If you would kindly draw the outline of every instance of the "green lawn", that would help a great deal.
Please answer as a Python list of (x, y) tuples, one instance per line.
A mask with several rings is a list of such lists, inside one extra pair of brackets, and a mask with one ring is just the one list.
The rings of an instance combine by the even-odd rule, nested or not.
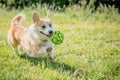
[[(25, 13), (27, 18), (27, 20), (22, 23), (23, 25), (27, 27), (31, 24), (32, 20), (31, 15), (34, 10), (32, 10), (28, 8), (21, 11), (16, 10), (8, 11), (1, 9), (0, 10), (0, 80), (40, 80), (38, 79), (47, 80), (120, 80), (120, 14), (114, 13), (90, 13), (83, 11), (81, 12), (81, 8), (69, 9), (65, 12), (56, 12), (50, 11), (51, 16), (53, 25), (55, 29), (60, 31), (64, 33), (65, 38), (63, 43), (59, 45), (55, 45), (55, 58), (54, 62), (49, 61), (48, 57), (42, 58), (30, 58), (25, 55), (21, 52), (19, 53), (20, 55), (16, 54), (14, 50), (11, 49), (7, 42), (7, 33), (10, 26), (11, 19), (17, 14), (21, 12)], [(43, 9), (34, 9), (39, 13), (40, 17), (44, 17), (46, 11)]]

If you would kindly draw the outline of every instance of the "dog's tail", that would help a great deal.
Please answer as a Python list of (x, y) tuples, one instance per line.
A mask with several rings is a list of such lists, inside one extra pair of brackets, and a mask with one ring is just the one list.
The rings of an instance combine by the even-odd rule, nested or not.
[(21, 21), (24, 19), (26, 19), (25, 15), (21, 13), (17, 15), (16, 15), (11, 22), (11, 27), (13, 27), (19, 25), (20, 25)]

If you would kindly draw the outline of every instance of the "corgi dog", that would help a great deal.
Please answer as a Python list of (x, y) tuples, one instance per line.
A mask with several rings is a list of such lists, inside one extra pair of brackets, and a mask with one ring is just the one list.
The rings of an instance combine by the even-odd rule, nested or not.
[(48, 58), (49, 56), (50, 60), (54, 60), (54, 53), (53, 55), (54, 50), (54, 46), (52, 42), (50, 40), (51, 35), (54, 30), (51, 22), (49, 14), (44, 18), (39, 18), (39, 16), (37, 12), (33, 12), (32, 17), (33, 22), (32, 23), (29, 28), (26, 28), (21, 25), (21, 22), (24, 18), (25, 20), (25, 15), (21, 13), (15, 16), (11, 22), (11, 27), (8, 32), (8, 41), (9, 43), (14, 49), (19, 47), (19, 49), (25, 52), (28, 56), (33, 57), (43, 57), (47, 52), (48, 54)]

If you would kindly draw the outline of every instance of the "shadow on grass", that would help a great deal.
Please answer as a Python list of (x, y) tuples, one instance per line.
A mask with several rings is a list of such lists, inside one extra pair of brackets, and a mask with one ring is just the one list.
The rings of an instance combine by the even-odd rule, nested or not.
[(50, 61), (49, 58), (46, 57), (42, 58), (33, 58), (29, 57), (25, 54), (21, 54), (23, 55), (19, 55), (20, 57), (28, 60), (34, 65), (38, 65), (38, 64), (42, 65), (44, 62), (44, 67), (46, 68), (50, 68), (54, 70), (56, 69), (61, 71), (62, 69), (63, 73), (65, 71), (69, 71), (71, 75), (72, 74), (73, 74), (76, 69), (73, 67), (71, 67), (71, 66), (64, 63), (62, 63), (58, 61)]

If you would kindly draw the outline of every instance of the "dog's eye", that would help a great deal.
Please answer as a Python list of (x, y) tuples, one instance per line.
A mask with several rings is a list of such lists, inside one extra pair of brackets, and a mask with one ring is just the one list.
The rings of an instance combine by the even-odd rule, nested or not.
[(42, 28), (46, 28), (43, 24)]

